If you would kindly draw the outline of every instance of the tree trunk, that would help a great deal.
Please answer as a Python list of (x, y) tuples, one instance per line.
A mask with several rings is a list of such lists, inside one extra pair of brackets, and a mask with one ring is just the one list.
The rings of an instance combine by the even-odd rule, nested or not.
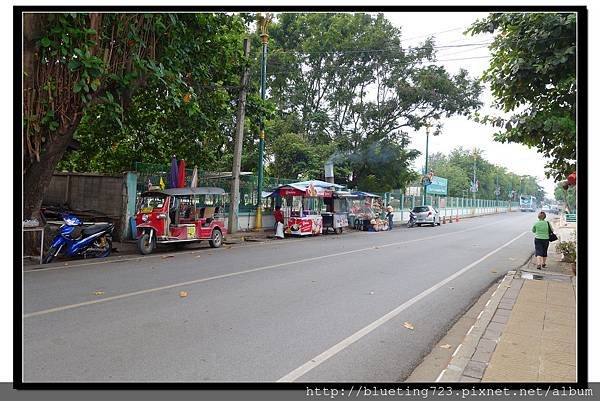
[(40, 221), (40, 210), (44, 196), (56, 167), (62, 158), (67, 148), (73, 137), (73, 134), (82, 116), (79, 116), (66, 130), (55, 136), (54, 140), (47, 144), (40, 156), (40, 161), (31, 164), (24, 174), (23, 181), (23, 197), (24, 201), (23, 208), (23, 219), (36, 218)]

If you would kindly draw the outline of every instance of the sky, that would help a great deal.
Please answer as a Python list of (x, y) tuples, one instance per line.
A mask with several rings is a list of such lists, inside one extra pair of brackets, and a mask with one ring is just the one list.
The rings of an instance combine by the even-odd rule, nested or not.
[[(477, 19), (485, 18), (488, 13), (462, 12), (398, 12), (384, 14), (387, 19), (402, 30), (403, 45), (416, 46), (423, 42), (429, 35), (433, 34), (436, 46), (454, 46), (459, 45), (463, 47), (446, 48), (438, 50), (438, 64), (444, 65), (449, 72), (455, 74), (462, 68), (467, 70), (470, 76), (479, 78), (487, 68), (490, 59), (487, 44), (493, 40), (493, 36), (489, 34), (472, 36), (462, 34)], [(477, 123), (461, 115), (442, 120), (444, 127), (441, 135), (429, 137), (429, 154), (439, 152), (447, 154), (458, 145), (470, 150), (475, 147), (484, 151), (484, 157), (492, 163), (505, 167), (510, 171), (520, 175), (536, 176), (546, 192), (546, 196), (553, 198), (555, 184), (553, 179), (547, 179), (544, 174), (544, 166), (546, 159), (534, 149), (518, 144), (503, 144), (493, 140), (494, 128)], [(412, 146), (423, 153), (417, 160), (414, 166), (419, 169), (424, 165), (426, 136), (424, 129), (418, 132), (411, 132)], [(487, 84), (481, 98), (484, 104), (479, 113), (499, 114), (493, 107), (493, 98)]]

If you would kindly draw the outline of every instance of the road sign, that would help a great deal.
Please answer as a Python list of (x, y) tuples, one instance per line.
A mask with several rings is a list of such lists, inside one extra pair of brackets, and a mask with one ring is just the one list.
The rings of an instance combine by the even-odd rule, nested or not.
[(447, 190), (448, 180), (444, 178), (435, 176), (433, 176), (430, 184), (427, 188), (427, 194), (436, 195), (447, 195)]

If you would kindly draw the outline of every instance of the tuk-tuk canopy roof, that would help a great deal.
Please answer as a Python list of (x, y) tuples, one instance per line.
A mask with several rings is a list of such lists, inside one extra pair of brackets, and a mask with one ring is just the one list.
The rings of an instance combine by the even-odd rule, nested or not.
[(161, 190), (152, 190), (144, 192), (142, 195), (155, 194), (161, 194), (171, 196), (180, 196), (203, 195), (221, 195), (225, 193), (224, 189), (216, 187), (188, 187), (186, 188), (172, 188)]
[(361, 191), (353, 191), (352, 194), (357, 196), (360, 198), (370, 197), (375, 198), (380, 198), (380, 196), (375, 194), (370, 193)]

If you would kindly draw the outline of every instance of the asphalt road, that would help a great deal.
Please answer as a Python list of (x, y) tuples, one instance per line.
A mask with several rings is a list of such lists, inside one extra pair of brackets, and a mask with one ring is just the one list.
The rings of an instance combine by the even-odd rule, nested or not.
[[(23, 274), (23, 380), (27, 382), (148, 382), (264, 382), (285, 381), (312, 382), (394, 382), (403, 380), (480, 294), (503, 275), (523, 264), (532, 253), (533, 237), (529, 230), (536, 216), (519, 212), (468, 219), (437, 227), (403, 228), (381, 233), (358, 232), (210, 249), (206, 248), (67, 267), (61, 264), (49, 265), (50, 269), (28, 271)], [(403, 326), (406, 321), (414, 326), (413, 331)]]

